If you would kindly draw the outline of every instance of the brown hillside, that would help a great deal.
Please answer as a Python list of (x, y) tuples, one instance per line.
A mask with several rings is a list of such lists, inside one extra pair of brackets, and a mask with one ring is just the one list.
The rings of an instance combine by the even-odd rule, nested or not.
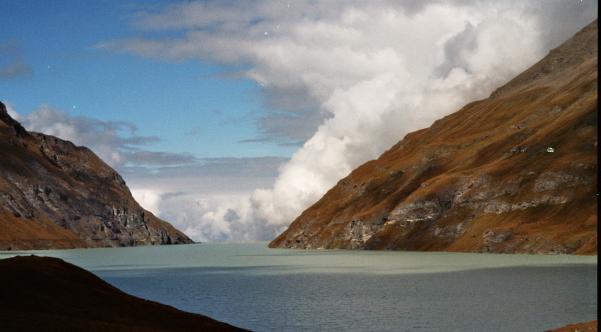
[(523, 73), (493, 93), (490, 98), (468, 104), (457, 112), (437, 121), (429, 128), (411, 133), (377, 159), (364, 164), (340, 181), (316, 203), (301, 214), (286, 231), (270, 243), (270, 247), (429, 250), (498, 252), (595, 254), (597, 250), (597, 23), (596, 20)]
[(598, 323), (595, 319), (595, 321), (592, 321), (584, 323), (571, 324), (564, 327), (552, 330), (546, 331), (549, 332), (597, 332), (598, 330)]
[(184, 312), (169, 306), (131, 296), (110, 285), (89, 272), (56, 258), (28, 256), (23, 256), (0, 260), (0, 283), (3, 289), (0, 293), (0, 325), (2, 331), (171, 331), (244, 331), (201, 315)]
[(9, 116), (4, 104), (0, 103), (0, 250), (120, 246), (159, 244), (192, 243), (190, 239), (167, 223), (140, 207), (134, 199), (122, 178), (90, 150), (52, 136), (28, 132), (16, 121)]

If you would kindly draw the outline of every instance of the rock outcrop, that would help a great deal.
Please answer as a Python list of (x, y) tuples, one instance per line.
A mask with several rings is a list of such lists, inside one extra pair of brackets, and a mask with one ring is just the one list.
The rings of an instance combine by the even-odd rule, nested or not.
[(88, 149), (56, 137), (28, 131), (9, 115), (4, 104), (0, 103), (0, 250), (125, 246), (193, 243), (189, 238), (169, 224), (140, 207), (133, 197), (121, 176)]
[(435, 122), (431, 127), (411, 133), (377, 159), (366, 163), (341, 180), (316, 203), (301, 214), (286, 231), (270, 243), (270, 247), (469, 251), (481, 252), (594, 254), (597, 250), (597, 21), (594, 21), (536, 64), (496, 91), (487, 99), (470, 103), (457, 112)]
[(169, 306), (131, 296), (108, 284), (93, 274), (73, 265), (56, 258), (29, 256), (22, 256), (5, 259), (0, 259), (0, 283), (3, 289), (0, 293), (0, 324), (2, 331), (131, 331), (245, 331), (205, 316), (181, 311)]

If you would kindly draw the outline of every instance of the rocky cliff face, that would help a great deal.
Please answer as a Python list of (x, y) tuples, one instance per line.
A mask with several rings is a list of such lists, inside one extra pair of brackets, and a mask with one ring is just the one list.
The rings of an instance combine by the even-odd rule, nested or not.
[(597, 253), (597, 25), (596, 20), (529, 69), (496, 91), (487, 99), (470, 103), (457, 112), (437, 121), (429, 128), (411, 133), (376, 160), (364, 164), (340, 181), (325, 196), (299, 216), (284, 233), (270, 243), (270, 247), (427, 250), (540, 253), (567, 253), (588, 254)]
[(4, 104), (0, 103), (0, 250), (124, 246), (192, 243), (190, 239), (166, 222), (161, 220), (139, 206), (132, 196), (123, 179), (91, 151), (55, 137), (26, 131), (20, 124), (9, 116)]

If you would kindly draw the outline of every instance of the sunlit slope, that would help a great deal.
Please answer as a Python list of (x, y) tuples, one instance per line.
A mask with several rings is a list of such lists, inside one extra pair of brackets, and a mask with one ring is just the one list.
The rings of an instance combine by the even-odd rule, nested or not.
[(316, 203), (301, 214), (286, 231), (270, 243), (270, 247), (429, 250), (593, 254), (597, 249), (597, 22), (596, 20), (530, 68), (496, 91), (487, 99), (468, 104), (457, 112), (437, 121), (429, 128), (411, 133), (377, 159), (366, 163), (341, 180)]

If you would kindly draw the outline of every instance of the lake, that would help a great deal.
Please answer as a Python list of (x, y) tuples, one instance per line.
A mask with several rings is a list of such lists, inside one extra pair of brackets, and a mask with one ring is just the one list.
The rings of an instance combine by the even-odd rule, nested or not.
[(266, 248), (267, 242), (235, 244), (207, 244), (149, 247), (0, 252), (0, 259), (23, 253), (58, 257), (89, 270), (127, 293), (173, 306), (186, 311), (201, 313), (231, 324), (256, 331), (541, 331), (571, 323), (591, 320), (597, 318), (597, 256), (487, 254), (332, 250), (309, 251)]

